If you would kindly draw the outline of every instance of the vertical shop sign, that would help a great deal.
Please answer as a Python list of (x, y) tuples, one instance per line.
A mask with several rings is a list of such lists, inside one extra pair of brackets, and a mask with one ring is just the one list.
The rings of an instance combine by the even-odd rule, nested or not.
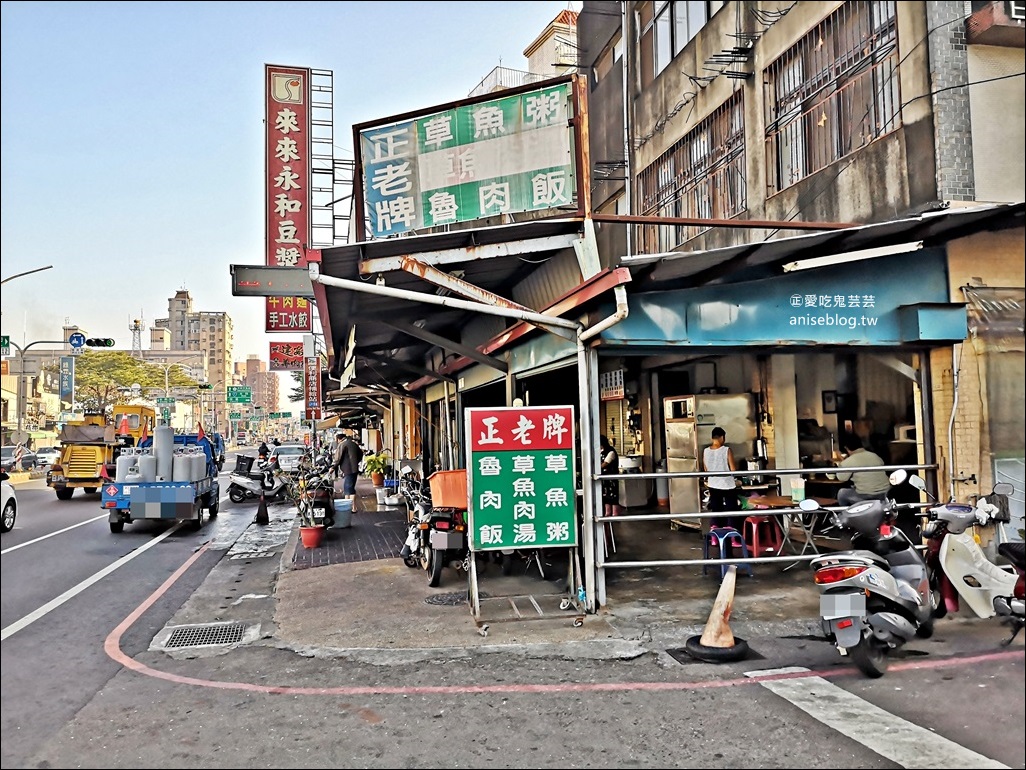
[(297, 342), (270, 342), (269, 357), (269, 371), (304, 371), (304, 344), (301, 340)]
[[(306, 249), (310, 243), (311, 221), (311, 72), (309, 68), (285, 67), (265, 64), (266, 110), (265, 118), (266, 158), (265, 200), (266, 208), (266, 266), (306, 268)], [(305, 314), (306, 325), (301, 327), (272, 323), (272, 297), (265, 299), (267, 306), (267, 332), (311, 330), (309, 313)]]
[(321, 419), (321, 362), (318, 356), (304, 358), (304, 402), (306, 419), (311, 420)]
[(574, 547), (577, 543), (577, 516), (575, 460), (575, 423), (573, 406), (473, 408), (466, 410), (467, 442), (470, 452), (468, 479), (470, 538), (472, 551), (525, 548)]
[(75, 356), (60, 356), (60, 369), (59, 392), (62, 405), (62, 410), (69, 410), (73, 409), (74, 400), (75, 378)]

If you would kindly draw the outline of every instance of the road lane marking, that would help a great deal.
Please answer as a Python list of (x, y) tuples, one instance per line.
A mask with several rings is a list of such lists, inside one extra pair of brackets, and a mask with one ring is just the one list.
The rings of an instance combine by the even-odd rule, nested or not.
[(83, 521), (67, 527), (10, 547), (0, 551), (0, 555), (6, 554), (27, 546), (31, 545), (72, 530), (76, 528), (99, 520), (108, 518), (108, 514), (106, 513)]
[(164, 532), (150, 540), (143, 545), (112, 563), (27, 615), (4, 628), (0, 634), (0, 642), (40, 619), (83, 591), (93, 585), (176, 532), (181, 528), (182, 524), (178, 523)]
[(792, 704), (822, 723), (905, 768), (949, 768), (956, 770), (967, 768), (1007, 768), (1007, 766), (968, 749), (934, 732), (902, 719), (800, 667), (745, 672), (747, 677), (758, 677), (809, 672), (808, 676), (797, 678), (760, 679), (759, 684)]

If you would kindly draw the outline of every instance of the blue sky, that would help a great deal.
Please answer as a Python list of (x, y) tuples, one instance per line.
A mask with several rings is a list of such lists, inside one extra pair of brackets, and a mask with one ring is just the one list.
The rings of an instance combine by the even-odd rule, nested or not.
[(65, 322), (80, 325), (89, 335), (113, 337), (121, 350), (131, 347), (130, 321), (141, 316), (148, 325), (167, 314), (167, 299), (183, 288), (192, 294), (195, 310), (229, 312), (234, 321), (236, 359), (255, 353), (266, 360), (269, 341), (294, 337), (264, 334), (263, 299), (232, 297), (229, 265), (263, 263), (264, 63), (313, 68), (334, 72), (334, 136), (336, 157), (352, 158), (352, 124), (461, 99), (496, 66), (527, 69), (523, 51), (561, 10), (581, 4), (564, 2), (240, 2), (218, 3), (3, 2), (0, 22), (2, 179), (0, 207), (3, 278), (49, 264), (54, 268), (14, 279), (2, 289), (2, 331), (18, 343), (61, 338)]

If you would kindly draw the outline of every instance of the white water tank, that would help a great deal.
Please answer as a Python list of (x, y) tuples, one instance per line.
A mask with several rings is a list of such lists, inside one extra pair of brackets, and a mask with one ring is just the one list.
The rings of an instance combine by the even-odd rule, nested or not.
[(157, 471), (156, 475), (158, 481), (172, 480), (173, 471), (174, 431), (170, 426), (157, 426), (154, 432), (153, 452), (157, 460)]
[(183, 452), (177, 452), (173, 454), (172, 471), (172, 480), (176, 482), (192, 481), (192, 462), (190, 457)]
[(157, 459), (147, 450), (143, 450), (138, 459), (139, 470), (143, 477), (143, 481), (148, 482), (155, 482), (157, 473)]

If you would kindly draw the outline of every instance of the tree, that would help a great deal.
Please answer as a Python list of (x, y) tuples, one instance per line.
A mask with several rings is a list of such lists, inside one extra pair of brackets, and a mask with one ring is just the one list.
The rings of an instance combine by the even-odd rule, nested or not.
[[(77, 356), (75, 368), (75, 388), (76, 400), (82, 404), (85, 410), (106, 413), (110, 407), (124, 399), (122, 391), (137, 383), (145, 390), (149, 388), (165, 388), (165, 367), (152, 364), (134, 357), (129, 352), (90, 349)], [(176, 386), (195, 387), (199, 384), (187, 375), (181, 366), (171, 366), (167, 371), (167, 384)]]
[(303, 402), (305, 398), (304, 375), (304, 371), (292, 371), (291, 376), (294, 384), (289, 393), (289, 401), (294, 403), (299, 402)]

